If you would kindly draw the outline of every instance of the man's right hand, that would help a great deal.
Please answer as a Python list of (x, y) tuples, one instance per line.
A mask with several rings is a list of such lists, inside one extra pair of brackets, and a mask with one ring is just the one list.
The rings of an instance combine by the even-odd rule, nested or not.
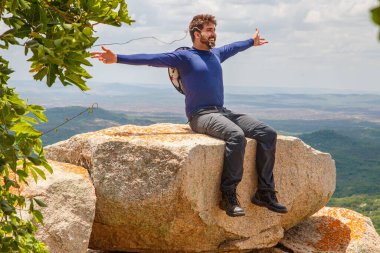
[(118, 62), (117, 61), (117, 55), (110, 50), (102, 46), (101, 48), (105, 51), (103, 52), (91, 52), (91, 58), (96, 58), (100, 61), (101, 61), (106, 64), (110, 64)]

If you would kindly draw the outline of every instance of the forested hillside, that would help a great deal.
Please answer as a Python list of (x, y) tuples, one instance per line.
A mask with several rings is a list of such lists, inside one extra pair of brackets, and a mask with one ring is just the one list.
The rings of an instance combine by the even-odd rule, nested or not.
[(308, 134), (299, 135), (301, 139), (315, 148), (322, 151), (328, 152), (332, 155), (336, 162), (337, 172), (339, 176), (337, 179), (337, 188), (333, 197), (341, 197), (350, 196), (356, 194), (367, 194), (371, 195), (380, 193), (380, 186), (379, 182), (380, 176), (380, 144), (375, 138), (373, 139), (367, 138), (362, 140), (343, 135), (334, 130), (322, 130)]

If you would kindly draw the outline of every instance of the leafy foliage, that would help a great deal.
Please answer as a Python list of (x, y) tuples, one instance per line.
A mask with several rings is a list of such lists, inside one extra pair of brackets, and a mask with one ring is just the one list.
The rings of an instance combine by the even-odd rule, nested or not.
[[(26, 221), (21, 219), (21, 214), (17, 214), (17, 208), (24, 209), (26, 205), (26, 201), (25, 197), (19, 194), (20, 190), (20, 184), (27, 183), (28, 175), (32, 174), (35, 181), (38, 182), (38, 176), (45, 177), (45, 172), (38, 167), (42, 165), (47, 171), (52, 172), (51, 168), (44, 157), (42, 143), (40, 139), (41, 133), (32, 126), (38, 123), (36, 119), (42, 122), (46, 122), (47, 120), (43, 113), (43, 108), (36, 105), (29, 105), (24, 101), (18, 97), (14, 90), (9, 88), (5, 85), (9, 75), (12, 71), (8, 67), (8, 62), (0, 57), (1, 64), (0, 81), (1, 83), (0, 90), (0, 176), (3, 180), (0, 184), (0, 252), (46, 252), (44, 245), (36, 240), (33, 235), (36, 229), (35, 225), (28, 220)], [(34, 200), (30, 199), (29, 212), (37, 223), (43, 223), (43, 218), (39, 210), (34, 209)], [(33, 114), (34, 118), (26, 115)]]
[[(10, 44), (24, 46), (26, 55), (31, 50), (33, 54), (28, 60), (32, 62), (30, 71), (35, 73), (34, 77), (37, 81), (45, 78), (48, 86), (53, 85), (58, 77), (63, 85), (76, 85), (83, 90), (89, 89), (85, 84), (85, 80), (91, 77), (81, 65), (91, 66), (90, 62), (85, 58), (90, 54), (85, 50), (92, 46), (96, 39), (93, 35), (93, 26), (99, 23), (103, 23), (118, 26), (123, 22), (131, 24), (132, 20), (129, 20), (126, 3), (122, 0), (103, 1), (101, 0), (33, 0), (29, 1), (21, 0), (8, 0), (2, 3), (5, 8), (5, 12), (12, 15), (2, 15), (2, 21), (11, 28), (1, 35), (0, 38), (3, 42), (1, 48), (7, 49)], [(16, 39), (26, 39), (23, 44)]]
[[(74, 85), (83, 90), (89, 89), (86, 85), (86, 79), (92, 78), (83, 66), (92, 66), (86, 58), (90, 55), (86, 50), (92, 46), (97, 39), (94, 35), (94, 26), (101, 23), (120, 27), (122, 23), (130, 24), (134, 21), (129, 18), (126, 4), (124, 0), (31, 0), (2, 0), (0, 4), (0, 19), (9, 29), (0, 35), (0, 49), (8, 49), (11, 45), (24, 47), (25, 55), (32, 55), (27, 61), (31, 62), (30, 72), (34, 73), (34, 80), (45, 80), (49, 88), (58, 80), (64, 85)], [(46, 247), (34, 237), (37, 223), (43, 224), (43, 216), (39, 210), (35, 209), (35, 205), (42, 207), (47, 206), (41, 201), (34, 198), (27, 199), (21, 195), (21, 184), (28, 184), (29, 174), (37, 182), (39, 178), (46, 179), (45, 171), (53, 172), (44, 156), (44, 152), (41, 139), (42, 133), (35, 128), (36, 123), (48, 121), (44, 114), (44, 108), (38, 105), (29, 104), (20, 98), (14, 89), (8, 87), (7, 82), (12, 71), (9, 66), (9, 61), (0, 56), (0, 180), (0, 244), (0, 252), (47, 252)], [(32, 220), (22, 218), (22, 211), (27, 207)]]
[[(380, 6), (379, 6), (375, 8), (374, 7), (371, 11), (372, 17), (373, 22), (380, 26)], [(379, 41), (380, 39), (380, 31), (379, 33)]]

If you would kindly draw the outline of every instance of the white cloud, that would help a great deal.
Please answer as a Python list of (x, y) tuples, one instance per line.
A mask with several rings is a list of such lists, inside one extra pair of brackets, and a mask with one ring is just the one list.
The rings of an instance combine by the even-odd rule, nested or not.
[(308, 12), (304, 20), (305, 23), (318, 23), (322, 21), (321, 15), (319, 11), (313, 10), (312, 10)]

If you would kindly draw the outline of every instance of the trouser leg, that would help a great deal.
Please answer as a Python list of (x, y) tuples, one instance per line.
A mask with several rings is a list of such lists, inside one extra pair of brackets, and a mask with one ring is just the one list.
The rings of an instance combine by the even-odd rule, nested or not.
[(269, 126), (262, 122), (248, 115), (244, 114), (236, 114), (231, 112), (226, 116), (236, 124), (243, 130), (246, 137), (254, 139), (257, 141), (256, 164), (257, 171), (258, 177), (258, 190), (275, 190), (275, 185), (273, 175), (273, 171), (275, 160), (276, 144), (277, 138), (277, 134), (275, 130)]
[(236, 188), (237, 184), (241, 181), (243, 173), (243, 161), (246, 143), (244, 133), (240, 127), (220, 113), (209, 113), (202, 115), (197, 115), (190, 121), (190, 125), (193, 131), (200, 133), (209, 135), (219, 139), (223, 139), (226, 143), (224, 155), (224, 162), (221, 180), (221, 191), (224, 192), (230, 191)]

